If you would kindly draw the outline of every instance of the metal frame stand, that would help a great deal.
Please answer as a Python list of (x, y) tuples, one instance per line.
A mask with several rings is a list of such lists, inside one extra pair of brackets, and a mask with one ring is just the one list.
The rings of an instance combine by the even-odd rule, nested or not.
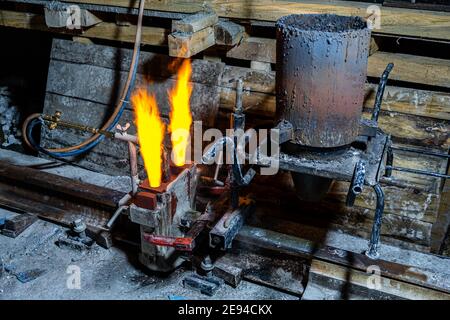
[(384, 193), (379, 183), (373, 186), (377, 199), (375, 213), (371, 234), (369, 242), (369, 249), (365, 252), (366, 256), (372, 259), (377, 259), (379, 256), (379, 252), (378, 252), (380, 240), (381, 227), (382, 223), (382, 218), (384, 210), (384, 203), (385, 205), (384, 197)]

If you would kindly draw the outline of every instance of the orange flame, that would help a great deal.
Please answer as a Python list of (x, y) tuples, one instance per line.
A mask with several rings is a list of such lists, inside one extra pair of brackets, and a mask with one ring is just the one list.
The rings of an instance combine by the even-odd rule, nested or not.
[(143, 159), (149, 182), (151, 187), (160, 187), (162, 176), (162, 165), (163, 143), (165, 127), (163, 122), (161, 121), (159, 112), (155, 97), (151, 95), (144, 89), (138, 89), (133, 94), (131, 101), (135, 111), (135, 121), (137, 128), (137, 133), (139, 141), (141, 155)]
[(189, 59), (185, 59), (180, 66), (177, 76), (176, 86), (168, 92), (171, 105), (170, 122), (169, 129), (171, 133), (172, 149), (172, 160), (176, 166), (183, 166), (186, 161), (186, 153), (190, 136), (190, 129), (192, 122), (192, 116), (190, 110), (190, 99), (192, 92), (192, 85), (189, 81), (191, 76), (192, 69), (191, 64)]

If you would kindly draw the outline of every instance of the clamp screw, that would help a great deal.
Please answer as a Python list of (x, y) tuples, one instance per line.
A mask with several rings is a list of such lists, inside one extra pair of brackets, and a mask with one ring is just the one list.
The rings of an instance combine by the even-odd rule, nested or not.
[(214, 268), (214, 266), (211, 259), (209, 255), (204, 258), (204, 259), (201, 263), (201, 267), (204, 272), (205, 272), (207, 276), (211, 276), (212, 275), (212, 271)]
[(72, 230), (81, 238), (87, 237), (85, 232), (86, 228), (87, 228), (85, 223), (81, 220), (83, 219), (77, 219), (73, 221), (72, 226)]

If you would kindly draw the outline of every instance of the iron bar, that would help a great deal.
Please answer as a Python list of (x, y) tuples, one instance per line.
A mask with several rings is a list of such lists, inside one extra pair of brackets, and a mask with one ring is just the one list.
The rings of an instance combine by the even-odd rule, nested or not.
[[(370, 266), (374, 265), (374, 261), (365, 255), (344, 249), (340, 246), (323, 244), (318, 246), (318, 242), (299, 237), (302, 232), (296, 232), (297, 236), (291, 236), (287, 230), (299, 230), (292, 228), (296, 225), (291, 221), (275, 219), (278, 231), (271, 231), (269, 227), (244, 225), (232, 244), (242, 251), (247, 250), (259, 253), (263, 250), (279, 254), (296, 259), (316, 259), (344, 266), (366, 272)], [(450, 285), (447, 277), (443, 276), (437, 271), (420, 267), (417, 263), (413, 265), (415, 272), (411, 272), (411, 261), (415, 262), (415, 259), (409, 260), (409, 264), (401, 258), (395, 262), (382, 259), (378, 259), (375, 264), (380, 268), (381, 276), (393, 279), (446, 293), (450, 293)], [(418, 257), (420, 253), (412, 251), (411, 254)], [(432, 258), (437, 259), (434, 255)]]
[(361, 194), (365, 179), (365, 162), (361, 160), (362, 161), (359, 161), (355, 167), (355, 169), (353, 177), (347, 196), (346, 205), (350, 207), (352, 207), (353, 206), (357, 195)]
[(399, 147), (393, 146), (392, 149), (400, 151), (402, 151), (420, 154), (438, 157), (446, 158), (450, 159), (450, 154), (446, 154), (435, 152), (417, 149), (405, 147)]
[(405, 172), (417, 174), (422, 175), (431, 176), (440, 178), (449, 179), (450, 177), (450, 175), (440, 173), (424, 171), (425, 170), (413, 169), (409, 168), (397, 167), (391, 165), (387, 165), (386, 168), (386, 170), (391, 170)]
[(371, 119), (376, 122), (378, 121), (379, 116), (381, 108), (382, 99), (384, 94), (385, 88), (389, 75), (392, 70), (394, 66), (394, 64), (393, 63), (389, 63), (386, 68), (381, 77), (378, 88), (374, 105), (374, 107)]
[(380, 185), (376, 183), (373, 188), (376, 194), (376, 206), (374, 220), (368, 249), (366, 252), (366, 256), (372, 259), (377, 259), (379, 256), (378, 248), (379, 248), (380, 237), (381, 229), (382, 217), (384, 209), (384, 193)]
[(393, 157), (394, 157), (393, 153), (393, 149), (390, 143), (387, 149), (386, 162), (385, 172), (384, 176), (387, 177), (391, 177), (392, 175)]

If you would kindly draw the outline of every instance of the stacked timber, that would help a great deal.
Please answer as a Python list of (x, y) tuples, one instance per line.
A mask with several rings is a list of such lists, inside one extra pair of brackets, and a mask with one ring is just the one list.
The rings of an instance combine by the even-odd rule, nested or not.
[[(209, 38), (206, 51), (197, 52), (199, 44), (193, 40), (193, 77), (194, 91), (192, 101), (195, 119), (204, 119), (210, 126), (222, 124), (235, 104), (234, 82), (243, 78), (245, 91), (243, 105), (251, 123), (258, 125), (270, 125), (276, 112), (275, 97), (275, 63), (276, 59), (274, 22), (282, 16), (295, 13), (331, 13), (367, 17), (368, 4), (355, 2), (302, 0), (294, 2), (263, 0), (257, 2), (239, 1), (191, 1), (171, 0), (162, 2), (146, 1), (146, 15), (160, 18), (146, 20), (143, 33), (143, 43), (150, 46), (145, 49), (139, 65), (139, 83), (149, 77), (155, 80), (154, 89), (159, 100), (164, 101), (161, 105), (163, 116), (168, 114), (166, 91), (174, 84), (174, 75), (168, 73), (164, 67), (170, 58), (165, 54), (157, 54), (151, 51), (169, 52), (168, 38), (171, 33), (197, 33), (209, 28), (214, 29), (215, 46)], [(397, 51), (383, 46), (383, 38), (402, 42), (404, 37), (422, 47), (438, 45), (448, 52), (450, 48), (450, 13), (387, 7), (381, 7), (381, 29), (374, 30), (368, 73), (370, 80), (366, 86), (366, 98), (363, 106), (366, 118), (370, 115), (379, 78), (388, 62), (393, 62), (395, 66), (387, 86), (379, 122), (382, 129), (392, 136), (395, 145), (445, 153), (449, 151), (450, 91), (450, 60), (442, 53), (430, 52), (426, 56), (411, 52)], [(100, 126), (116, 101), (121, 87), (124, 83), (131, 55), (131, 50), (54, 39), (44, 112), (52, 114), (56, 109), (62, 110), (65, 120), (80, 122), (93, 126)], [(440, 192), (447, 186), (438, 178), (395, 172), (393, 177), (382, 182), (386, 195), (386, 206), (382, 234), (382, 240), (419, 250), (437, 252), (449, 224), (448, 192)], [(44, 11), (35, 10), (28, 12), (25, 5), (18, 8), (0, 8), (0, 26), (33, 29), (73, 35), (76, 39), (87, 38), (98, 44), (105, 40), (133, 42), (135, 29), (133, 22), (123, 25), (107, 12), (132, 12), (127, 7), (130, 1), (118, 0), (108, 5), (98, 0), (78, 0), (77, 4), (102, 18), (103, 22), (81, 31), (49, 28), (45, 23)], [(319, 207), (311, 208), (318, 219), (329, 219), (332, 228), (366, 237), (370, 232), (376, 196), (368, 188), (357, 200), (355, 207), (351, 209), (344, 207), (348, 183), (339, 182), (334, 184), (325, 202)], [(78, 162), (88, 168), (113, 174), (127, 174), (127, 146), (106, 140)], [(447, 160), (439, 158), (396, 152), (395, 165), (444, 173), (447, 169)], [(78, 132), (61, 133), (43, 131), (44, 146), (66, 146), (82, 140)], [(219, 42), (217, 38), (222, 27), (232, 22), (245, 26), (244, 38), (238, 41)], [(205, 2), (218, 18), (208, 16), (208, 22), (197, 29), (184, 30), (184, 26), (179, 20), (194, 21), (188, 16), (205, 10)], [(120, 122), (132, 122), (132, 111), (128, 109)], [(242, 35), (242, 27), (237, 33)], [(201, 112), (207, 109), (213, 112)]]

